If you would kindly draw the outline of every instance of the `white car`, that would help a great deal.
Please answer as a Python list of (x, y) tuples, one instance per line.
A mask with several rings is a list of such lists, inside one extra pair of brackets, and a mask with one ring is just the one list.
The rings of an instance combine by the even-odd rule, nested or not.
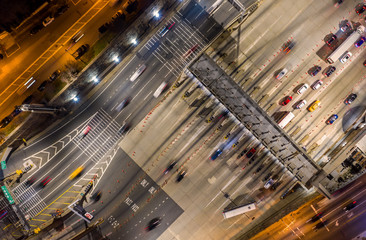
[(305, 83), (297, 90), (298, 95), (299, 94), (301, 94), (305, 92), (309, 87), (309, 85)]
[(286, 68), (284, 68), (277, 74), (276, 79), (280, 80), (281, 79), (285, 76), (288, 71)]
[(306, 100), (301, 100), (296, 106), (296, 107), (294, 108), (299, 109), (305, 106), (307, 102)]
[(51, 16), (49, 16), (45, 18), (42, 23), (45, 28), (47, 26), (54, 21), (54, 18)]
[(323, 86), (323, 81), (319, 80), (317, 80), (317, 82), (316, 80), (312, 86), (312, 89), (315, 90), (319, 89), (322, 84)]
[(146, 68), (146, 64), (145, 66), (144, 64), (140, 66), (135, 73), (131, 76), (130, 81), (132, 82), (136, 80), (145, 70)]
[(265, 189), (269, 189), (274, 183), (274, 180), (273, 179), (269, 179), (265, 184), (264, 187)]
[(348, 51), (347, 51), (341, 56), (340, 61), (341, 63), (345, 63), (352, 57), (352, 53)]
[(155, 98), (159, 97), (162, 92), (163, 92), (167, 85), (166, 81), (165, 83), (164, 81), (157, 89), (154, 93), (153, 95)]

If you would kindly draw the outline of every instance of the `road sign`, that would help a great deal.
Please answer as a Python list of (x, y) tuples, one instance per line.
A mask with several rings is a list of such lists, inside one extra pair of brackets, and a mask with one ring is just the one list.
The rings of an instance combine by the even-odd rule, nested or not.
[(7, 186), (1, 186), (2, 191), (3, 191), (5, 196), (8, 200), (10, 204), (14, 204), (14, 201), (7, 188), (5, 187)]
[(1, 167), (3, 170), (6, 169), (6, 162), (5, 161), (1, 161)]

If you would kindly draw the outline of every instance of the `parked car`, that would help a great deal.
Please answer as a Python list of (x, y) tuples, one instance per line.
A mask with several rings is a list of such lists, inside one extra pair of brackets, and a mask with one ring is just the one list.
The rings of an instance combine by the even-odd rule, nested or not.
[(330, 46), (333, 42), (334, 44), (337, 39), (337, 36), (333, 34), (331, 37), (332, 38), (329, 38), (326, 42), (326, 44)]
[(43, 26), (45, 27), (52, 23), (54, 20), (55, 19), (51, 16), (47, 16), (42, 22)]
[(0, 128), (4, 128), (10, 123), (12, 119), (8, 116), (9, 117), (5, 117), (0, 123)]
[(301, 94), (305, 92), (309, 87), (309, 85), (305, 83), (297, 90), (298, 95), (299, 94)]
[(352, 93), (345, 99), (344, 103), (347, 105), (349, 105), (357, 98), (357, 94)]
[(253, 157), (254, 153), (255, 155), (256, 149), (255, 148), (251, 148), (246, 154), (246, 157), (249, 158)]
[(332, 125), (334, 122), (335, 121), (338, 119), (338, 115), (337, 114), (333, 114), (333, 116), (332, 114), (326, 122), (327, 125)]
[(23, 104), (30, 104), (31, 103), (33, 99), (33, 95), (29, 95), (22, 103)]
[(81, 46), (74, 52), (73, 56), (74, 54), (75, 59), (79, 59), (82, 56), (89, 50), (89, 45), (87, 44), (85, 44)]
[(352, 57), (352, 53), (348, 51), (347, 51), (341, 56), (340, 61), (341, 63), (345, 63)]
[(287, 74), (288, 70), (285, 68), (284, 68), (276, 75), (276, 79), (280, 80), (281, 79)]
[(360, 4), (356, 6), (355, 11), (358, 15), (361, 15), (366, 9), (366, 5), (364, 4)]
[(356, 48), (360, 47), (366, 40), (366, 38), (362, 36), (359, 40), (354, 43), (356, 44), (354, 44)]
[(335, 72), (336, 68), (333, 66), (329, 66), (324, 72), (324, 76), (329, 77)]
[(301, 100), (296, 106), (296, 107), (294, 108), (299, 109), (305, 106), (307, 102), (306, 100)]
[(41, 24), (38, 24), (32, 28), (30, 32), (31, 35), (33, 35), (37, 33), (42, 29), (45, 27)]
[(315, 101), (308, 107), (308, 111), (312, 112), (319, 107), (320, 103), (320, 102), (321, 101), (317, 100)]
[(316, 66), (310, 70), (310, 75), (313, 76), (317, 75), (321, 70), (322, 68), (320, 66)]
[(107, 23), (103, 24), (103, 25), (99, 27), (98, 31), (102, 34), (106, 32), (109, 28), (111, 25), (110, 23)]
[(38, 88), (37, 87), (38, 91), (41, 91), (42, 92), (45, 88), (48, 82), (47, 79), (45, 82), (44, 80)]
[(56, 11), (54, 15), (56, 17), (60, 16), (61, 15), (67, 11), (69, 7), (69, 5), (67, 4), (60, 6)]
[(319, 89), (322, 84), (323, 86), (323, 81), (319, 80), (318, 80), (314, 82), (311, 88), (314, 90), (315, 90)]
[(51, 82), (55, 80), (61, 75), (61, 71), (59, 70), (57, 70), (51, 74), (49, 78), (49, 79)]
[(281, 103), (281, 105), (285, 106), (286, 105), (293, 99), (292, 96), (287, 96)]

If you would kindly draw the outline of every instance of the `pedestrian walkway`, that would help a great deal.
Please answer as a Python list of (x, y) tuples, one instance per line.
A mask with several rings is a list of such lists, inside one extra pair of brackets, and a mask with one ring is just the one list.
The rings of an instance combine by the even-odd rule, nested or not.
[[(111, 149), (123, 135), (120, 131), (121, 127), (117, 122), (113, 120), (111, 116), (104, 110), (100, 109), (81, 130), (81, 134), (74, 138), (73, 141), (86, 155), (90, 157), (90, 160), (96, 163)], [(82, 132), (89, 126), (90, 128), (89, 132), (85, 136)]]
[(46, 207), (46, 204), (32, 186), (29, 187), (28, 188), (24, 182), (19, 185), (16, 188), (13, 192), (21, 210), (24, 214), (26, 217), (27, 215), (31, 218), (35, 216)]

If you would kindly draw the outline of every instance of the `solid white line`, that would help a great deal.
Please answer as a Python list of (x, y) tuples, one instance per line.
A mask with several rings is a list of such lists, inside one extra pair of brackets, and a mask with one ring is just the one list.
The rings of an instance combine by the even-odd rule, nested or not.
[(149, 94), (148, 93), (144, 99), (143, 98), (144, 101), (151, 95), (152, 91), (150, 91)]

